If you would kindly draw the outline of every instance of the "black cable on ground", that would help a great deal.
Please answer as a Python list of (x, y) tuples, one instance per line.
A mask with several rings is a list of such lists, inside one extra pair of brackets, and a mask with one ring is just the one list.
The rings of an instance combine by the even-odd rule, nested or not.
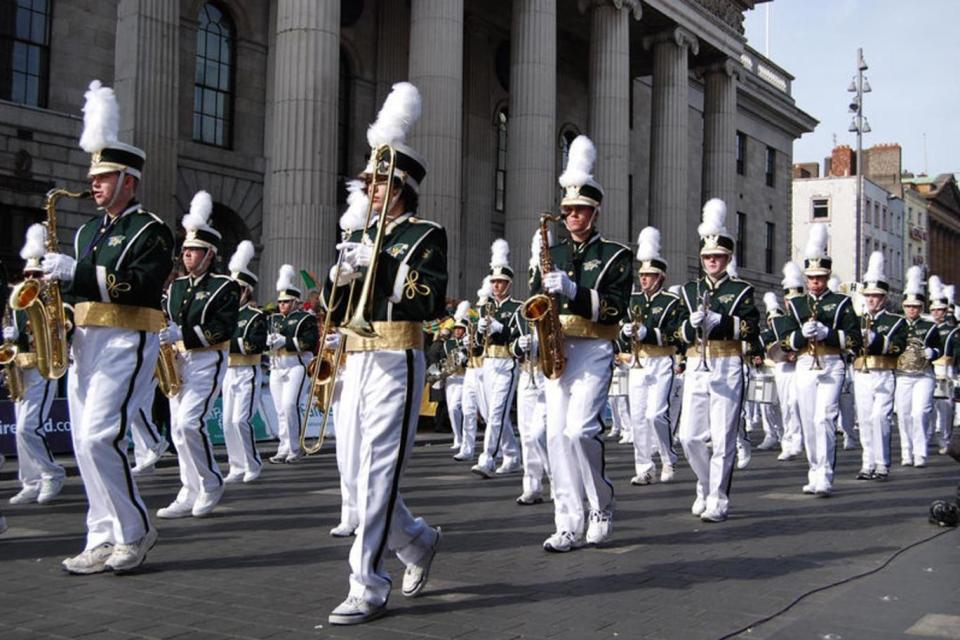
[(722, 636), (717, 640), (728, 640), (768, 622), (785, 613), (811, 595), (837, 587), (874, 574), (886, 568), (891, 562), (904, 553), (918, 546), (955, 530), (951, 528), (946, 528), (896, 551), (881, 564), (875, 568), (811, 590), (803, 593), (781, 609), (770, 615), (755, 621), (737, 630)]

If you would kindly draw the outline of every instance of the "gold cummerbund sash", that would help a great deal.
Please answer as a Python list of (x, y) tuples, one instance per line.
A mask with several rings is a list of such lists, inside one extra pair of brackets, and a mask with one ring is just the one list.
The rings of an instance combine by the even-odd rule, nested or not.
[(483, 364), (483, 356), (472, 356), (468, 358), (467, 368), (482, 368)]
[(205, 352), (225, 350), (229, 348), (229, 341), (225, 341), (211, 345), (206, 347), (186, 348), (183, 341), (177, 341), (175, 347), (178, 352)]
[(676, 352), (675, 348), (670, 346), (650, 345), (644, 344), (638, 349), (641, 357), (653, 358), (654, 357), (672, 357)]
[(951, 366), (954, 360), (952, 356), (948, 356), (944, 355), (946, 356), (942, 356), (936, 360), (934, 360), (932, 364), (936, 366)]
[(371, 323), (378, 337), (372, 338), (360, 338), (351, 335), (347, 335), (346, 351), (351, 352), (391, 350), (422, 349), (423, 339), (423, 326), (421, 322), (415, 321), (375, 321)]
[(228, 355), (228, 366), (232, 367), (247, 366), (255, 366), (260, 364), (261, 360), (261, 354), (246, 354), (232, 353)]
[[(707, 358), (728, 357), (742, 357), (742, 349), (741, 342), (736, 340), (711, 340), (707, 342)], [(686, 354), (686, 358), (700, 358), (703, 349), (698, 345), (688, 347)]]
[(140, 331), (159, 332), (168, 324), (161, 310), (144, 307), (96, 302), (81, 302), (74, 305), (74, 324), (79, 327), (90, 326), (111, 327)]
[(597, 323), (581, 316), (573, 315), (560, 315), (559, 318), (564, 335), (568, 337), (593, 338), (613, 341), (617, 339), (619, 328), (617, 325), (606, 325)]
[(512, 358), (512, 356), (507, 345), (489, 345), (485, 352), (485, 357), (500, 359), (508, 359)]
[[(814, 350), (817, 356), (841, 356), (841, 350), (837, 347), (827, 345), (819, 343), (815, 345)], [(806, 347), (798, 352), (798, 356), (806, 355), (810, 355), (809, 347)]]
[(891, 370), (896, 369), (897, 363), (897, 356), (883, 355), (868, 355), (866, 356), (859, 356), (855, 358), (853, 363), (854, 371), (862, 371), (865, 365), (868, 370)]
[(37, 368), (37, 353), (18, 353), (15, 358), (15, 365), (21, 369)]

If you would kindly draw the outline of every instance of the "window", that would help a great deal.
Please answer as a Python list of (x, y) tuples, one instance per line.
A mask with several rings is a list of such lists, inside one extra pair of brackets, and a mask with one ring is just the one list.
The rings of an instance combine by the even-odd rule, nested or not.
[(830, 202), (828, 198), (812, 198), (812, 219), (819, 220), (829, 219), (830, 215)]
[(744, 268), (748, 266), (745, 258), (746, 234), (746, 214), (742, 212), (737, 212), (737, 229), (736, 250), (737, 266), (740, 268)]
[(765, 272), (769, 274), (774, 273), (774, 266), (775, 268), (774, 257), (775, 229), (775, 224), (772, 222), (766, 222), (766, 227), (765, 262)]
[(0, 6), (0, 99), (33, 106), (46, 107), (48, 90), (50, 23), (50, 0), (5, 0)]
[(775, 187), (776, 156), (776, 152), (774, 148), (768, 146), (766, 149), (766, 185), (770, 187)]
[(215, 3), (207, 3), (201, 8), (198, 19), (193, 122), (193, 139), (201, 143), (224, 147), (230, 147), (232, 114), (234, 27), (228, 15)]
[(495, 200), (494, 207), (496, 211), (501, 212), (505, 211), (506, 171), (507, 161), (507, 129), (508, 115), (506, 107), (502, 107), (497, 113), (495, 123), (497, 131), (497, 153), (495, 183)]
[(736, 135), (736, 170), (738, 175), (745, 175), (746, 154), (747, 148), (747, 136), (742, 132), (738, 131)]

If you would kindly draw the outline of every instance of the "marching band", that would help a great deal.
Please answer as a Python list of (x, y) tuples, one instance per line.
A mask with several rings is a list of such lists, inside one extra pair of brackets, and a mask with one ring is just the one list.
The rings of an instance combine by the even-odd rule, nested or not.
[[(778, 449), (780, 462), (806, 455), (809, 470), (800, 492), (826, 498), (834, 489), (838, 429), (844, 434), (843, 448), (861, 447), (860, 480), (885, 481), (892, 475), (891, 440), (898, 433), (900, 466), (926, 467), (929, 448), (944, 453), (956, 419), (958, 336), (954, 287), (914, 267), (908, 271), (901, 313), (894, 313), (882, 253), (873, 253), (859, 283), (835, 284), (826, 226), (812, 225), (802, 265), (784, 264), (782, 291), (764, 291), (762, 318), (754, 286), (737, 276), (726, 203), (713, 198), (704, 205), (698, 232), (701, 276), (668, 289), (668, 274), (685, 272), (661, 257), (659, 229), (644, 227), (632, 248), (601, 235), (604, 189), (592, 174), (597, 149), (586, 135), (572, 141), (560, 181), (560, 213), (544, 212), (533, 237), (526, 300), (511, 297), (514, 279), (507, 242), (498, 238), (491, 247), (490, 269), (474, 302), (447, 300), (447, 235), (444, 227), (416, 215), (428, 163), (406, 140), (422, 109), (417, 87), (396, 83), (368, 132), (369, 162), (351, 186), (335, 265), (330, 268), (317, 309), (304, 310), (293, 264), (278, 270), (276, 313), (269, 314), (255, 303), (254, 244), (241, 241), (224, 276), (215, 269), (223, 237), (212, 225), (212, 198), (200, 190), (182, 221), (185, 234), (175, 272), (174, 231), (135, 199), (146, 160), (144, 152), (118, 140), (118, 107), (113, 90), (94, 81), (87, 91), (81, 147), (91, 155), (89, 193), (101, 213), (78, 228), (70, 254), (58, 251), (55, 199), (88, 196), (57, 190), (47, 195), (47, 223), (29, 228), (21, 255), (27, 264), (4, 317), (0, 363), (15, 412), (20, 488), (10, 504), (55, 501), (66, 479), (42, 435), (59, 377), (66, 375), (74, 452), (88, 500), (85, 548), (61, 563), (69, 574), (125, 573), (139, 569), (159, 538), (137, 489), (135, 476), (150, 473), (168, 445), (150, 417), (157, 389), (170, 398), (170, 438), (176, 449), (181, 487), (173, 503), (155, 512), (158, 519), (207, 516), (220, 501), (225, 485), (258, 480), (262, 465), (252, 421), (262, 403), (266, 361), (279, 441), (271, 464), (297, 463), (315, 449), (304, 445), (306, 418), (325, 384), (321, 409), (335, 427), (343, 509), (331, 536), (352, 537), (347, 596), (329, 615), (331, 625), (359, 624), (383, 615), (393, 586), (383, 561), (389, 549), (403, 562), (402, 595), (415, 598), (425, 590), (442, 532), (408, 510), (399, 487), (414, 444), (425, 381), (443, 389), (457, 461), (472, 462), (471, 472), (487, 480), (522, 472), (518, 506), (553, 501), (553, 527), (541, 546), (554, 554), (605, 543), (614, 533), (615, 487), (606, 470), (604, 433), (608, 409), (634, 453), (634, 474), (626, 489), (676, 481), (682, 455), (696, 478), (691, 513), (705, 523), (721, 523), (729, 517), (733, 475), (750, 462), (745, 426), (763, 425), (762, 451)], [(220, 394), (229, 471), (222, 476), (205, 424)], [(439, 363), (427, 374), (424, 352), (424, 328), (439, 319)], [(128, 432), (134, 434), (136, 467), (131, 468), (126, 452)], [(485, 425), (478, 459), (474, 453), (480, 423)]]

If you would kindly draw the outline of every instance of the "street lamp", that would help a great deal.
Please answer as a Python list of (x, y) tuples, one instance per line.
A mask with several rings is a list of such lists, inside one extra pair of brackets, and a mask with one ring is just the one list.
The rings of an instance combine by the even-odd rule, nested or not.
[(848, 87), (847, 91), (855, 94), (849, 105), (849, 112), (855, 114), (848, 130), (852, 133), (856, 133), (856, 173), (857, 181), (855, 219), (855, 236), (856, 240), (855, 257), (855, 279), (861, 278), (862, 253), (862, 212), (863, 190), (862, 135), (871, 131), (869, 124), (863, 114), (863, 95), (872, 91), (869, 83), (862, 73), (869, 68), (863, 57), (862, 48), (858, 48), (857, 57), (857, 74), (853, 79)]

